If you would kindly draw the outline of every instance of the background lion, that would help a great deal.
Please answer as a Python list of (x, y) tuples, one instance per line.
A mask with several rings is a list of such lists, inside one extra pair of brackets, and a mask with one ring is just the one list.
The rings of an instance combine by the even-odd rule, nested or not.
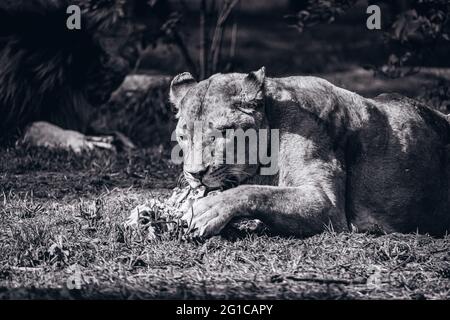
[[(104, 0), (100, 1), (84, 0), (41, 0), (35, 1), (16, 0), (12, 1), (0, 1), (0, 112), (2, 116), (0, 120), (0, 144), (11, 143), (19, 137), (26, 126), (36, 121), (46, 121), (63, 128), (88, 133), (104, 133), (91, 126), (95, 108), (105, 103), (131, 70), (138, 58), (137, 45), (145, 32), (148, 42), (155, 36), (148, 30), (153, 29), (159, 32), (159, 26), (165, 18), (166, 10), (163, 3), (154, 4), (151, 9), (149, 3), (141, 0), (126, 1)], [(46, 126), (44, 130), (40, 130), (42, 123), (34, 128), (46, 140), (51, 141), (53, 136), (58, 135), (64, 143), (70, 145), (70, 140), (77, 140), (79, 134), (61, 130), (55, 131), (53, 126)], [(81, 9), (81, 30), (69, 30), (66, 26), (66, 19), (70, 16), (66, 12), (69, 5), (78, 5)]]

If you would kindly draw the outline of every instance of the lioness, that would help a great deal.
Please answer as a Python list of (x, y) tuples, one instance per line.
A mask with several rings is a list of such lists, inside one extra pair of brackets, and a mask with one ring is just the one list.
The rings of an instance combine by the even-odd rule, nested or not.
[[(267, 78), (263, 69), (247, 74), (218, 74), (198, 83), (189, 73), (180, 74), (172, 80), (169, 99), (178, 111), (177, 140), (184, 154), (184, 176), (193, 188), (203, 185), (211, 189), (225, 188), (225, 192), (197, 201), (193, 207), (193, 217), (187, 217), (196, 236), (206, 237), (218, 234), (230, 220), (236, 217), (260, 218), (274, 232), (302, 237), (311, 236), (331, 227), (336, 231), (355, 230), (363, 232), (420, 232), (441, 235), (450, 229), (449, 192), (449, 154), (446, 149), (450, 138), (450, 125), (445, 116), (413, 100), (395, 95), (385, 94), (369, 99), (335, 86), (323, 79), (312, 77)], [(208, 124), (211, 129), (222, 131), (229, 128), (280, 129), (278, 174), (271, 176), (260, 176), (258, 165), (229, 165), (217, 161), (218, 153), (204, 152), (201, 165), (186, 161), (198, 145), (204, 151), (221, 149), (227, 142), (227, 138), (207, 139), (195, 144), (192, 126), (196, 120)], [(229, 189), (230, 181), (238, 185)]]

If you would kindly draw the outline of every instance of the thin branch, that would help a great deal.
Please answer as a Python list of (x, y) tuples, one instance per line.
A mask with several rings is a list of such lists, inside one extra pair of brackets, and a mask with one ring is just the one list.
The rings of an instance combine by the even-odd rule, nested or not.
[(219, 34), (217, 42), (217, 46), (215, 49), (214, 54), (212, 60), (212, 73), (216, 73), (217, 72), (220, 58), (220, 54), (222, 49), (223, 40), (224, 28), (221, 28)]
[(200, 74), (200, 78), (202, 79), (206, 78), (207, 68), (208, 68), (207, 63), (208, 51), (207, 44), (207, 40), (206, 17), (207, 11), (206, 0), (202, 0), (201, 2), (200, 11), (200, 45), (199, 54)]
[[(214, 69), (218, 68), (217, 67), (219, 58), (219, 52), (221, 48), (221, 45), (224, 31), (227, 20), (235, 6), (239, 3), (240, 0), (233, 0), (231, 1), (226, 1), (218, 17), (215, 29), (210, 51), (211, 55), (211, 59), (214, 63)], [(215, 70), (210, 71), (215, 72)]]
[(224, 70), (228, 72), (231, 71), (233, 69), (233, 65), (236, 53), (237, 37), (237, 33), (238, 27), (237, 29), (237, 24), (236, 20), (235, 20), (232, 27), (231, 35), (231, 39), (229, 56), (229, 60), (227, 65), (225, 69), (227, 70)]
[(197, 69), (193, 59), (192, 58), (188, 50), (188, 49), (178, 31), (174, 30), (173, 33), (173, 38), (174, 42), (178, 47), (188, 67), (191, 71), (193, 73), (194, 77), (198, 77)]

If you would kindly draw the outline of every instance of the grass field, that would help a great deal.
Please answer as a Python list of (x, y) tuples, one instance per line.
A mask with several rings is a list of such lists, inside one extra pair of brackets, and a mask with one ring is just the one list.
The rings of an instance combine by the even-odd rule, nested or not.
[(351, 233), (337, 234), (329, 232), (306, 239), (298, 239), (251, 235), (230, 239), (216, 237), (200, 244), (166, 240), (158, 242), (149, 242), (136, 236), (132, 237), (121, 225), (133, 207), (155, 197), (167, 195), (175, 184), (179, 170), (166, 161), (167, 155), (156, 148), (137, 151), (131, 154), (108, 155), (104, 154), (76, 157), (63, 153), (16, 148), (0, 151), (0, 298), (191, 298), (360, 299), (450, 299), (450, 237), (436, 239), (423, 235), (371, 235)]

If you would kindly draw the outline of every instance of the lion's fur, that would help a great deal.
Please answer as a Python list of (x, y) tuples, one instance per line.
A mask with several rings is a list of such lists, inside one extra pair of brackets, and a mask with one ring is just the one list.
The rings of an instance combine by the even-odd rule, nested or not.
[[(262, 219), (275, 231), (302, 236), (318, 233), (331, 224), (335, 231), (354, 229), (361, 231), (404, 232), (427, 232), (433, 234), (442, 234), (450, 230), (449, 186), (450, 170), (447, 148), (450, 141), (450, 126), (445, 116), (413, 100), (395, 95), (382, 95), (373, 99), (368, 99), (333, 85), (323, 79), (310, 77), (267, 78), (262, 70), (248, 74), (220, 74), (198, 83), (185, 74), (172, 82), (172, 100), (178, 109), (179, 120), (177, 130), (186, 125), (183, 134), (189, 136), (193, 120), (211, 123), (216, 127), (229, 126), (251, 128), (269, 127), (280, 131), (279, 173), (272, 177), (261, 177), (256, 174), (237, 187), (224, 191), (218, 199), (231, 208), (232, 216), (249, 216)], [(192, 145), (184, 142), (183, 151), (188, 152)], [(213, 164), (213, 159), (204, 159), (209, 165)], [(215, 226), (220, 224), (213, 215)], [(208, 143), (201, 148), (211, 148)], [(206, 175), (214, 173), (209, 170)]]

